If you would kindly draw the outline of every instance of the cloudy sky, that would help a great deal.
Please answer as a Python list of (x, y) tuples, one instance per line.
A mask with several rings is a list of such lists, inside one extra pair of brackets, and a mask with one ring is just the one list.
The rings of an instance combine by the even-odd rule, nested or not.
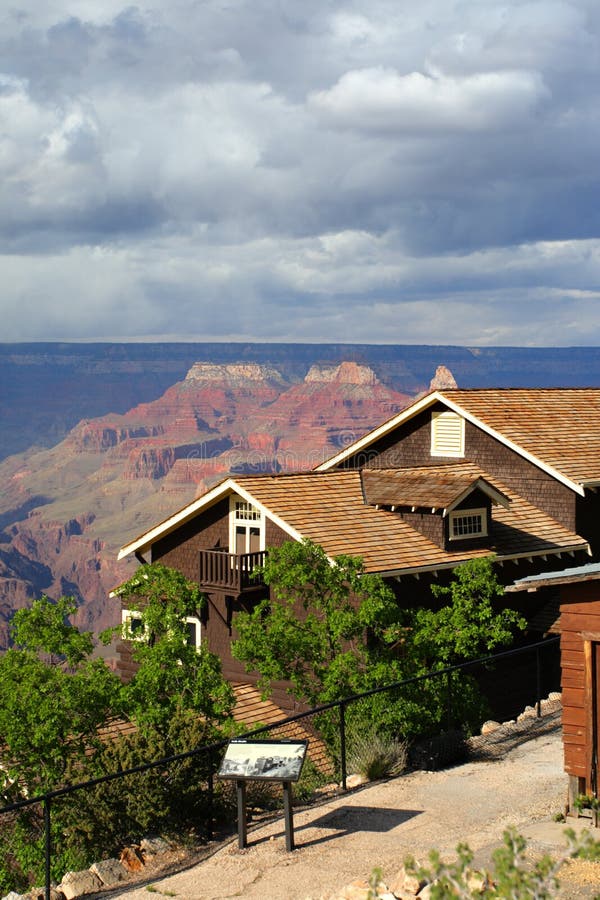
[(128, 5), (122, 0), (2, 0), (0, 9), (0, 341), (134, 339), (333, 341), (489, 345), (600, 345), (600, 4), (593, 0), (157, 0)]

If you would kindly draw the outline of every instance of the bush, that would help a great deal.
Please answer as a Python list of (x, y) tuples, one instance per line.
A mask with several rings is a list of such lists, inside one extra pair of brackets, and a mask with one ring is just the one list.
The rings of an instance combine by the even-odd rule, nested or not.
[[(201, 835), (207, 832), (212, 814), (211, 799), (208, 789), (208, 779), (216, 763), (206, 752), (102, 784), (88, 791), (77, 792), (77, 818), (69, 824), (68, 832), (91, 852), (113, 850), (148, 833), (171, 834), (187, 832), (192, 828)], [(220, 733), (213, 727), (189, 713), (182, 711), (173, 718), (167, 735), (149, 728), (109, 741), (94, 762), (94, 772), (86, 777), (115, 773), (166, 757), (188, 752), (219, 739)]]
[(438, 851), (431, 851), (429, 855), (429, 866), (419, 866), (411, 856), (405, 860), (406, 870), (428, 884), (431, 900), (445, 900), (450, 897), (460, 900), (473, 900), (478, 897), (495, 898), (518, 898), (522, 900), (546, 900), (557, 895), (559, 890), (558, 871), (567, 860), (577, 858), (600, 861), (600, 843), (589, 834), (576, 835), (572, 829), (565, 829), (566, 847), (555, 858), (546, 853), (533, 863), (525, 839), (513, 827), (503, 833), (503, 845), (492, 853), (492, 869), (474, 870), (472, 866), (474, 856), (468, 845), (460, 844), (457, 848), (457, 858), (455, 862), (447, 863), (442, 860)]
[(351, 740), (347, 759), (349, 771), (360, 774), (371, 781), (386, 777), (400, 774), (406, 769), (408, 756), (407, 742), (372, 732), (356, 736)]

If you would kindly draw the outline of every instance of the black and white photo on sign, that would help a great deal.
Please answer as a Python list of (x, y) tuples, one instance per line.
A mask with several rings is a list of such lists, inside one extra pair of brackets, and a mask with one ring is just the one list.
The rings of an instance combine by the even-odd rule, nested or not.
[(240, 741), (230, 742), (218, 773), (220, 777), (226, 777), (295, 781), (299, 778), (307, 747), (307, 741), (274, 742), (270, 741)]

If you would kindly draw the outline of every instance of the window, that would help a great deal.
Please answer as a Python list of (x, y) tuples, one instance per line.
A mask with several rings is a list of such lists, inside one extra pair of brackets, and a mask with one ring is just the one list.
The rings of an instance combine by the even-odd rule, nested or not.
[(464, 419), (453, 411), (433, 411), (431, 422), (431, 456), (464, 457), (464, 438), (465, 434)]
[(262, 511), (251, 503), (238, 497), (232, 497), (230, 505), (230, 531), (229, 542), (230, 552), (238, 556), (261, 551), (265, 549), (264, 520)]
[[(146, 631), (141, 614), (136, 611), (122, 610), (122, 636), (124, 640), (135, 641), (143, 641), (146, 637)], [(193, 615), (186, 618), (187, 642), (200, 649), (201, 641), (201, 624), (199, 619)]]
[(187, 633), (188, 634), (187, 643), (199, 649), (201, 645), (201, 624), (199, 618), (192, 616), (188, 616), (186, 619)]
[(484, 536), (487, 536), (487, 510), (483, 508), (454, 512), (450, 512), (449, 527), (450, 532), (449, 536), (451, 540), (462, 539)]
[(140, 613), (136, 611), (122, 610), (122, 635), (124, 639), (129, 640), (142, 641), (145, 637), (145, 630), (143, 620)]
[(250, 503), (244, 500), (236, 499), (235, 502), (234, 512), (236, 520), (245, 521), (260, 521), (261, 517), (261, 511)]

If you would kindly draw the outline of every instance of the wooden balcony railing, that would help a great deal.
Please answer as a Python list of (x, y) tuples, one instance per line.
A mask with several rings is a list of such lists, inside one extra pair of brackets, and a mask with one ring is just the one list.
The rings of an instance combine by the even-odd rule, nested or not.
[(246, 590), (263, 586), (262, 580), (252, 577), (254, 571), (264, 563), (266, 551), (261, 551), (238, 555), (219, 550), (200, 550), (200, 569), (199, 582), (201, 587), (210, 588), (225, 589), (234, 593), (239, 593)]

